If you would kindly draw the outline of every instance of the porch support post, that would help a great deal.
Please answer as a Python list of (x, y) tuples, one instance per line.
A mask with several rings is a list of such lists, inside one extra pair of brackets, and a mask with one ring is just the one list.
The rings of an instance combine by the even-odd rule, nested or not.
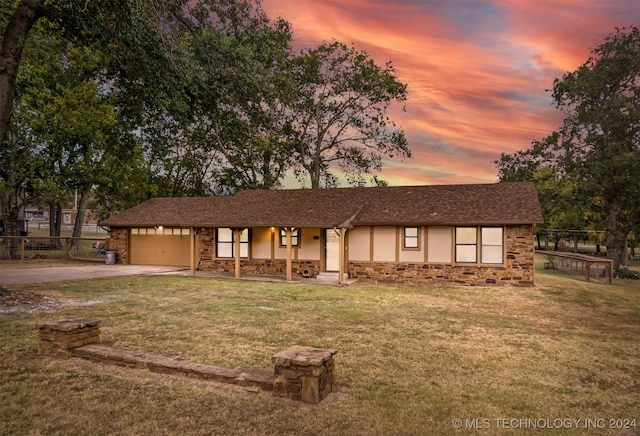
[(194, 276), (196, 271), (196, 262), (195, 257), (196, 259), (195, 246), (196, 246), (195, 241), (195, 228), (191, 227), (189, 235), (190, 239), (190, 275)]
[(338, 275), (339, 273), (338, 282), (341, 285), (344, 281), (343, 276), (344, 278), (345, 262), (345, 240), (346, 228), (340, 228), (338, 232), (339, 238), (339, 268)]
[(240, 278), (240, 251), (241, 245), (240, 241), (242, 230), (243, 229), (235, 228), (233, 230), (234, 234), (235, 248), (235, 278)]
[(292, 281), (292, 228), (288, 227), (285, 230), (287, 244), (286, 249), (286, 281)]

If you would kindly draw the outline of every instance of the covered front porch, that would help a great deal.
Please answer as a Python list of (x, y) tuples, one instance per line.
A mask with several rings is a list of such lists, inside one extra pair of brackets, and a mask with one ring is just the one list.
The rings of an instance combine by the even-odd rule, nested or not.
[(320, 228), (316, 227), (275, 227), (194, 228), (191, 234), (190, 263), (190, 273), (196, 276), (196, 272), (225, 274), (233, 274), (234, 279), (247, 276), (260, 277), (280, 277), (287, 281), (298, 279), (305, 279), (335, 281), (340, 285), (347, 281), (347, 272), (345, 251), (347, 227)]

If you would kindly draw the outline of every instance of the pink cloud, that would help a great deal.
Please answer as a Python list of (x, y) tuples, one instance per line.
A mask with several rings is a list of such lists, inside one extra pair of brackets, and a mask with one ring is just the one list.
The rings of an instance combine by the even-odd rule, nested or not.
[(561, 124), (562, 115), (551, 106), (551, 96), (544, 90), (551, 88), (554, 79), (576, 68), (589, 57), (589, 51), (616, 28), (640, 22), (640, 4), (635, 0), (506, 0), (450, 1), (404, 0), (392, 2), (375, 0), (338, 1), (284, 0), (263, 0), (263, 6), (271, 17), (281, 16), (292, 23), (296, 47), (312, 47), (332, 39), (355, 44), (356, 48), (366, 51), (381, 64), (392, 59), (401, 81), (408, 84), (409, 94), (405, 113), (400, 106), (392, 110), (393, 118), (406, 132), (415, 158), (402, 162), (389, 162), (380, 176), (393, 184), (492, 182), (496, 180), (496, 171), (492, 162), (503, 152), (509, 153), (529, 146), (532, 140), (544, 138)]

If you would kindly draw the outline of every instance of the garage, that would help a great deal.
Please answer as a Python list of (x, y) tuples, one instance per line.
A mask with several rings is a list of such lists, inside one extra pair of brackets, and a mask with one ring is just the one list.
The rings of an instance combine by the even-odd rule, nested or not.
[(190, 266), (190, 229), (182, 228), (172, 228), (154, 227), (152, 228), (132, 228), (130, 242), (130, 263), (140, 265), (155, 265)]

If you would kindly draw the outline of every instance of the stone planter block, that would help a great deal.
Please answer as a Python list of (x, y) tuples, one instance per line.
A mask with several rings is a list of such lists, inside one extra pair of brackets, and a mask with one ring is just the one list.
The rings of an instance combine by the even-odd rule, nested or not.
[(295, 346), (277, 353), (272, 357), (272, 361), (275, 365), (274, 372), (275, 378), (273, 390), (274, 395), (280, 396), (313, 404), (317, 404), (333, 390), (334, 376), (334, 356), (338, 350), (299, 346)]

